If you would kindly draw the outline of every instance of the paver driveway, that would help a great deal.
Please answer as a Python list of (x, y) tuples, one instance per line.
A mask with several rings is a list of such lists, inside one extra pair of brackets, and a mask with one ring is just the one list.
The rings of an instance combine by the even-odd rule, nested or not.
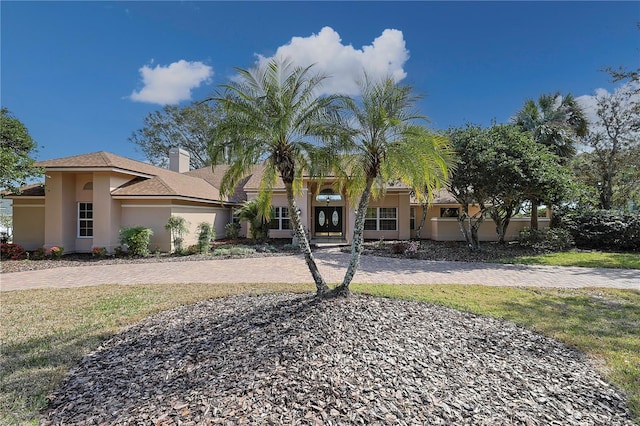
[[(242, 259), (216, 259), (208, 261), (197, 261), (68, 267), (34, 271), (0, 274), (0, 288), (4, 291), (37, 288), (62, 288), (106, 284), (198, 283), (256, 283), (267, 282), (290, 283), (313, 283), (312, 279), (302, 256), (273, 257)], [(468, 263), (389, 258), (374, 256), (362, 256), (360, 268), (352, 282), (361, 283), (421, 284), (478, 284), (496, 286), (531, 286), (569, 288), (592, 287), (602, 287), (640, 290), (640, 270), (626, 270), (591, 268), (510, 265), (484, 263)], [(341, 282), (348, 260), (348, 254), (326, 249), (314, 252), (320, 270), (328, 283)]]

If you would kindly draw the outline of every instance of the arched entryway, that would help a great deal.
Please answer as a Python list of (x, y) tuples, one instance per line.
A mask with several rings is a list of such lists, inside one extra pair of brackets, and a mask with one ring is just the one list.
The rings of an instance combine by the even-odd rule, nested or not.
[(340, 240), (344, 240), (345, 230), (345, 214), (344, 203), (342, 195), (335, 192), (332, 189), (328, 188), (323, 190), (316, 196), (314, 206), (314, 239)]

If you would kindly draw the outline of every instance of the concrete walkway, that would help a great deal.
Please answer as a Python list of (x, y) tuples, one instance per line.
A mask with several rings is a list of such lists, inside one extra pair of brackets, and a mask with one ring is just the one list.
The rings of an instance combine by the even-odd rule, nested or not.
[[(313, 283), (312, 279), (302, 255), (243, 259), (218, 259), (207, 261), (197, 261), (66, 267), (45, 270), (0, 274), (0, 289), (4, 291), (40, 288), (66, 288), (107, 284), (204, 283)], [(353, 283), (428, 284), (475, 284), (495, 286), (533, 286), (551, 288), (567, 288), (598, 287), (640, 290), (640, 270), (628, 270), (593, 268), (535, 266), (412, 260), (371, 256), (363, 256)], [(328, 284), (342, 281), (349, 255), (338, 251), (324, 249), (314, 253), (320, 270)]]

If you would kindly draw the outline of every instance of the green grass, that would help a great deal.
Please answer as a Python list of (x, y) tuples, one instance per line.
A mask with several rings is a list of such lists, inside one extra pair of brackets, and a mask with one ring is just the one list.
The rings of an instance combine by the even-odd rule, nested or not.
[(499, 263), (511, 263), (533, 265), (566, 266), (589, 267), (608, 268), (631, 269), (640, 269), (640, 253), (616, 253), (593, 251), (574, 251), (561, 252), (532, 256), (522, 256), (511, 258), (501, 259)]
[[(0, 424), (38, 424), (39, 411), (46, 406), (47, 396), (56, 388), (67, 372), (85, 354), (97, 348), (101, 342), (147, 316), (164, 310), (210, 298), (239, 293), (261, 293), (279, 291), (310, 292), (315, 288), (308, 285), (286, 285), (282, 284), (228, 285), (186, 284), (181, 285), (123, 286), (117, 285), (64, 289), (30, 290), (1, 293), (0, 318)], [(640, 419), (640, 291), (591, 289), (562, 291), (552, 290), (446, 285), (353, 285), (353, 291), (385, 297), (395, 297), (441, 304), (457, 309), (510, 320), (567, 343), (588, 353), (602, 368), (608, 379), (627, 392), (636, 418)]]

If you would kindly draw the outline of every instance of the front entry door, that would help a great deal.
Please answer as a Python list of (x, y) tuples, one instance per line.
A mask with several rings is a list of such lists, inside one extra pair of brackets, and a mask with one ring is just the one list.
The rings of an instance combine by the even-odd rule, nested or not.
[(342, 236), (342, 214), (343, 208), (337, 206), (335, 207), (315, 207), (315, 234), (321, 236)]

